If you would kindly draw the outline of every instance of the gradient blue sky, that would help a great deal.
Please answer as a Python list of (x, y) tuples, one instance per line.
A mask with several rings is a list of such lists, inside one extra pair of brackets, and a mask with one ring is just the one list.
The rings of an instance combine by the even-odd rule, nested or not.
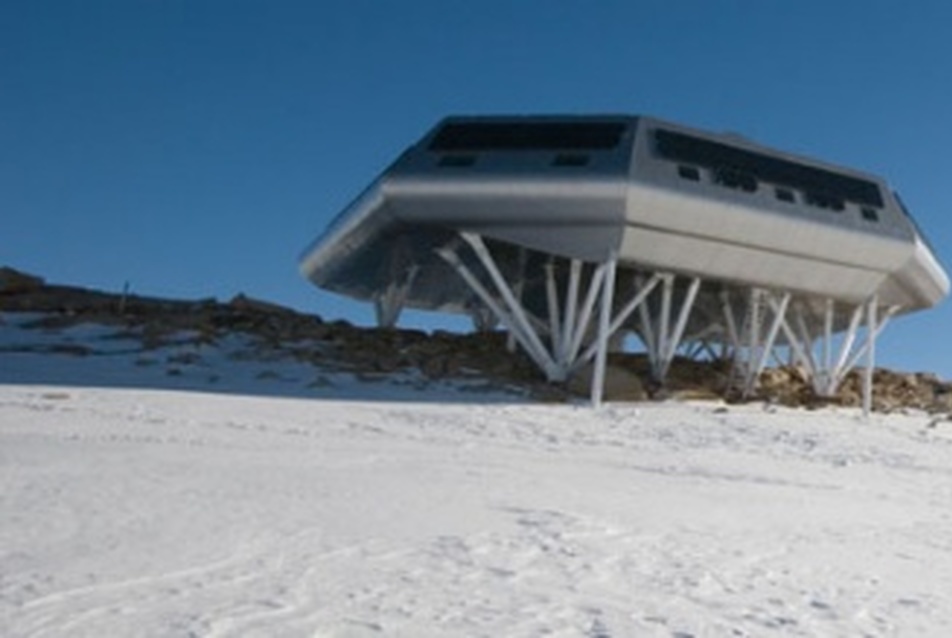
[[(948, 207), (952, 168), (952, 3), (864, 1), (454, 1), (316, 0), (311, 2), (220, 0), (5, 0), (0, 12), (0, 261), (58, 281), (119, 291), (126, 281), (139, 294), (228, 298), (240, 291), (328, 317), (370, 322), (370, 309), (316, 290), (297, 275), (297, 256), (315, 234), (390, 161), (441, 117), (451, 113), (645, 113), (716, 131), (733, 131), (769, 145), (882, 174), (898, 189), (946, 264), (952, 263), (952, 223)], [(944, 306), (896, 321), (883, 336), (879, 362), (904, 369), (933, 370), (952, 378), (952, 307)]]

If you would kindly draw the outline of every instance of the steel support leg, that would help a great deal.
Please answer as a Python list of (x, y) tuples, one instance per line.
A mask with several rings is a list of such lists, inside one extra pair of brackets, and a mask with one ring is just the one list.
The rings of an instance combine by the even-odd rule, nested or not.
[(567, 365), (577, 357), (585, 336), (589, 329), (589, 325), (596, 300), (605, 274), (606, 264), (602, 264), (595, 270), (589, 283), (589, 288), (578, 316), (577, 321), (572, 339), (565, 361)]
[[(658, 282), (653, 279), (647, 290), (635, 296), (618, 316), (612, 317), (617, 257), (595, 267), (588, 281), (583, 302), (579, 306), (578, 301), (583, 272), (583, 263), (577, 260), (570, 261), (563, 316), (560, 316), (560, 299), (554, 259), (545, 265), (545, 290), (548, 321), (541, 320), (529, 313), (514, 290), (508, 284), (482, 238), (472, 233), (461, 233), (461, 238), (472, 250), (492, 284), (491, 291), (461, 258), (458, 253), (459, 244), (444, 247), (437, 252), (458, 274), (485, 306), (508, 330), (513, 339), (520, 345), (551, 381), (562, 381), (593, 357), (603, 356), (596, 364), (595, 376), (599, 378), (592, 390), (593, 403), (600, 403), (609, 340)], [(590, 325), (599, 297), (601, 301), (596, 331), (590, 331)], [(551, 336), (549, 348), (540, 335)], [(584, 344), (588, 346), (582, 356), (577, 355)], [(591, 343), (587, 343), (587, 335), (593, 335)]]
[(731, 349), (736, 352), (740, 347), (740, 338), (736, 320), (730, 300), (729, 292), (726, 289), (721, 291), (719, 295), (723, 316), (724, 316), (727, 339), (730, 344)]
[(569, 359), (571, 345), (576, 327), (576, 319), (578, 308), (578, 297), (582, 268), (582, 262), (573, 258), (570, 263), (568, 286), (566, 295), (562, 326), (563, 331), (560, 341), (560, 348), (557, 352), (557, 359), (563, 363)]
[[(790, 326), (785, 316), (781, 321), (781, 328), (787, 340), (791, 355), (792, 363), (799, 361), (807, 370), (808, 375), (812, 378), (815, 372), (812, 355), (808, 356), (808, 350), (812, 345), (809, 343), (804, 344)], [(777, 308), (775, 299), (769, 301), (775, 314), (778, 314), (779, 309)]]
[(544, 369), (551, 380), (559, 381), (564, 379), (558, 367), (549, 355), (527, 316), (525, 311), (498, 269), (495, 262), (481, 238), (473, 233), (461, 233), (461, 237), (471, 247), (490, 276), (497, 290), (502, 297), (512, 318), (524, 340), (536, 355), (545, 362)]
[(521, 308), (516, 306), (513, 312), (514, 300), (512, 295), (488, 254), (481, 257), (483, 264), (490, 263), (497, 277), (492, 277), (498, 286), (497, 276), (504, 288), (500, 291), (509, 307), (508, 309), (499, 304), (473, 273), (460, 259), (454, 248), (446, 247), (439, 250), (438, 254), (453, 267), (474, 292), (507, 328), (533, 360), (551, 381), (562, 380), (561, 371), (546, 351), (538, 337), (532, 329)]
[(821, 396), (828, 397), (834, 397), (838, 386), (835, 369), (833, 363), (833, 337), (832, 328), (835, 317), (835, 307), (832, 299), (827, 299), (824, 312), (823, 325), (823, 332), (821, 346), (822, 367), (820, 369)]
[(863, 378), (863, 402), (862, 404), (864, 416), (868, 417), (871, 413), (872, 407), (873, 376), (875, 364), (875, 344), (877, 332), (877, 312), (878, 298), (874, 294), (869, 300), (867, 304), (867, 331), (866, 352), (867, 358)]
[(696, 277), (691, 280), (685, 299), (682, 303), (677, 322), (672, 333), (669, 338), (668, 343), (668, 350), (666, 354), (666, 365), (663, 372), (665, 376), (678, 349), (687, 326), (691, 311), (700, 288), (701, 279)]
[[(644, 287), (640, 288), (633, 298), (620, 310), (612, 321), (608, 329), (609, 336), (616, 334), (635, 310), (641, 307), (644, 302), (660, 281), (660, 276), (655, 274)], [(574, 363), (575, 367), (579, 367), (591, 359), (596, 353), (596, 344), (591, 344)]]
[(670, 318), (673, 293), (674, 275), (668, 274), (662, 276), (662, 295), (660, 313), (660, 319), (656, 333), (658, 352), (656, 356), (656, 362), (655, 375), (660, 383), (666, 376), (667, 367), (665, 359), (668, 351), (668, 344), (670, 333)]
[(549, 319), (549, 328), (552, 351), (556, 354), (558, 360), (558, 354), (564, 350), (561, 342), (562, 332), (560, 322), (558, 294), (555, 277), (555, 264), (552, 258), (545, 264), (546, 286), (546, 291)]
[[(523, 292), (525, 277), (525, 271), (527, 266), (528, 256), (528, 251), (524, 248), (519, 248), (518, 255), (517, 279), (514, 288), (514, 294), (517, 300), (521, 301)], [(515, 336), (511, 331), (507, 337), (506, 347), (509, 352), (514, 352), (516, 344)]]
[(843, 376), (855, 367), (864, 354), (867, 354), (867, 349), (875, 346), (875, 342), (895, 314), (900, 310), (900, 306), (890, 306), (885, 312), (881, 318), (878, 318), (871, 335), (867, 333), (867, 338), (862, 346), (853, 354), (843, 372)]
[(617, 262), (617, 257), (613, 254), (605, 265), (605, 273), (602, 287), (601, 302), (596, 342), (597, 350), (592, 380), (591, 393), (591, 401), (594, 407), (599, 407), (603, 399), (605, 371), (607, 360), (608, 343), (610, 334), (610, 323), (612, 310)]
[(754, 365), (747, 372), (744, 391), (746, 395), (753, 391), (761, 374), (766, 366), (768, 358), (773, 351), (775, 342), (781, 328), (785, 321), (785, 316), (791, 297), (791, 293), (785, 293), (777, 304), (771, 296), (767, 295), (767, 302), (770, 306), (774, 316), (763, 343), (757, 343), (757, 358), (753, 361)]
[(663, 383), (682, 338), (701, 283), (700, 277), (692, 279), (678, 314), (676, 323), (672, 326), (671, 319), (673, 308), (673, 294), (675, 275), (667, 273), (657, 275), (661, 285), (661, 299), (657, 320), (653, 321), (646, 304), (642, 303), (638, 306), (641, 312), (642, 334), (651, 364), (652, 374), (656, 382)]
[(374, 297), (374, 306), (378, 328), (394, 328), (405, 305), (407, 297), (418, 272), (418, 266), (414, 265), (408, 269), (402, 280), (394, 280), (387, 286), (386, 290)]
[(833, 368), (832, 377), (835, 379), (839, 377), (847, 362), (850, 354), (853, 350), (857, 334), (865, 309), (864, 305), (857, 305), (852, 313), (849, 326), (844, 336), (836, 362)]

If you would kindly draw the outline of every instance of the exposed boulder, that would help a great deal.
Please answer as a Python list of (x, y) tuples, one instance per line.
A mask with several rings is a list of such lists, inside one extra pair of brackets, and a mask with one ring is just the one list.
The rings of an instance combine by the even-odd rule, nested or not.
[[(632, 371), (616, 364), (608, 364), (605, 370), (603, 397), (606, 401), (629, 402), (645, 401), (650, 398), (639, 376)], [(589, 364), (580, 370), (569, 380), (567, 385), (570, 392), (576, 396), (585, 397), (589, 396), (591, 388), (594, 371), (593, 365)]]

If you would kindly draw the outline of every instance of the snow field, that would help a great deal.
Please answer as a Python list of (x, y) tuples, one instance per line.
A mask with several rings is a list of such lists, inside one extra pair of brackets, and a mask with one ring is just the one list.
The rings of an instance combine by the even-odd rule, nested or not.
[(0, 623), (6, 636), (583, 636), (947, 636), (952, 630), (952, 435), (952, 425), (921, 415), (874, 416), (868, 423), (849, 410), (800, 411), (698, 404), (611, 405), (603, 409), (497, 403), (345, 401), (215, 395), (195, 392), (7, 384), (0, 387)]

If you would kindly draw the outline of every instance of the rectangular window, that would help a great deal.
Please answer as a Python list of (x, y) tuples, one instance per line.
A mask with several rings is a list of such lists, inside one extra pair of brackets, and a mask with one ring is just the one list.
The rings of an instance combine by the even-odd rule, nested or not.
[(805, 202), (809, 205), (819, 208), (838, 212), (842, 212), (845, 208), (845, 203), (840, 199), (834, 196), (823, 193), (807, 192), (805, 198)]
[(775, 190), (775, 194), (777, 199), (785, 202), (791, 203), (795, 203), (795, 196), (792, 190), (777, 187)]
[(868, 207), (863, 207), (861, 210), (861, 214), (864, 220), (872, 222), (879, 222), (879, 216), (878, 211), (872, 208)]
[(718, 168), (714, 174), (714, 182), (728, 188), (742, 190), (746, 192), (755, 192), (757, 189), (757, 182), (755, 178), (749, 174), (735, 169), (727, 168)]
[(682, 165), (678, 165), (678, 174), (681, 178), (686, 179), (692, 181), (700, 181), (700, 174), (699, 170), (695, 167)]

